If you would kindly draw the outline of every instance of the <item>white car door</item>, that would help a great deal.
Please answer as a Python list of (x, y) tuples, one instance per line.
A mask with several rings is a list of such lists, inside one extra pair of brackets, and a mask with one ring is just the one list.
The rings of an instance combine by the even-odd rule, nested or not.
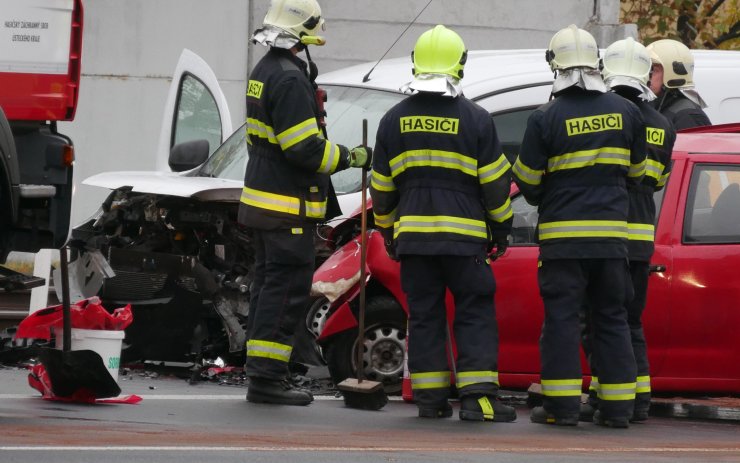
[(168, 161), (171, 148), (176, 144), (199, 139), (209, 140), (209, 156), (232, 132), (231, 118), (227, 102), (214, 73), (205, 61), (192, 51), (184, 49), (175, 70), (165, 106), (156, 158), (156, 167), (158, 171), (171, 172)]

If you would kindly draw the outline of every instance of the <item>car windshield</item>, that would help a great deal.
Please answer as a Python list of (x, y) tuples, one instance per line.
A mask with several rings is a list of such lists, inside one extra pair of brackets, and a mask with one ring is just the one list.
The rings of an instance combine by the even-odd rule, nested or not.
[[(321, 86), (326, 89), (328, 98), (325, 108), (328, 114), (326, 119), (328, 136), (331, 141), (351, 148), (362, 143), (362, 119), (368, 119), (368, 144), (373, 146), (380, 118), (393, 106), (404, 98), (403, 94), (391, 92), (333, 85)], [(236, 180), (243, 180), (248, 156), (245, 125), (242, 125), (222, 144), (196, 172), (196, 176), (212, 177)], [(337, 194), (349, 193), (359, 191), (361, 178), (359, 169), (348, 169), (331, 176)]]
[[(321, 86), (327, 90), (326, 116), (328, 138), (333, 142), (352, 148), (362, 143), (362, 119), (368, 119), (368, 143), (371, 147), (375, 142), (375, 136), (380, 120), (389, 109), (406, 97), (401, 93), (333, 85)], [(332, 181), (337, 194), (356, 192), (360, 190), (361, 174), (361, 169), (348, 169), (332, 175)]]
[(248, 153), (246, 139), (246, 123), (239, 127), (207, 160), (196, 173), (197, 176), (208, 177), (212, 177), (235, 180), (243, 180), (248, 157)]

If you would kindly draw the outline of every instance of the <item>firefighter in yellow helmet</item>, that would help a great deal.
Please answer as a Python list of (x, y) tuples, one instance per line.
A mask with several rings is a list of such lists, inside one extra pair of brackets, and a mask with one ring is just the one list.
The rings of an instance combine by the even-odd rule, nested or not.
[(323, 45), (324, 39), (317, 35), (323, 28), (324, 22), (319, 4), (314, 0), (272, 0), (262, 27), (253, 34), (252, 41), (270, 47), (249, 76), (247, 94), (247, 138), (250, 150), (238, 218), (240, 224), (250, 229), (255, 255), (255, 270), (251, 291), (246, 364), (246, 373), (249, 378), (247, 401), (307, 406), (313, 399), (311, 393), (296, 388), (286, 380), (295, 329), (308, 301), (314, 266), (314, 230), (317, 223), (338, 215), (340, 211), (330, 180), (330, 174), (347, 168), (368, 166), (371, 158), (370, 149), (364, 146), (352, 149), (330, 142), (322, 131), (321, 117), (315, 92), (316, 69), (296, 56), (310, 44)]
[[(645, 308), (649, 275), (649, 263), (654, 250), (654, 232), (656, 209), (653, 196), (666, 185), (671, 170), (671, 155), (676, 136), (672, 124), (652, 106), (651, 101), (656, 98), (648, 86), (651, 67), (651, 59), (646, 47), (630, 38), (613, 42), (604, 52), (602, 73), (606, 84), (610, 90), (634, 103), (640, 110), (646, 125), (647, 170), (640, 184), (628, 184), (629, 198), (628, 235), (629, 269), (634, 295), (626, 303), (630, 337), (637, 365), (636, 394), (634, 410), (630, 420), (635, 423), (647, 420), (651, 397), (650, 374), (645, 338), (641, 318)], [(598, 374), (599, 366), (591, 358), (592, 376), (589, 404), (581, 408), (581, 420), (591, 421), (594, 407), (598, 407)], [(591, 354), (590, 342), (584, 342), (584, 349)]]
[(607, 92), (599, 71), (599, 54), (595, 40), (588, 32), (572, 25), (555, 33), (545, 56), (556, 76), (553, 86), (554, 99), (534, 111), (529, 118), (518, 158), (513, 167), (514, 179), (528, 203), (538, 206), (539, 219), (537, 233), (540, 248), (538, 279), (546, 313), (540, 343), (542, 389), (545, 406), (533, 408), (530, 419), (537, 423), (574, 426), (578, 424), (582, 386), (579, 312), (588, 306), (594, 333), (594, 359), (599, 368), (600, 385), (598, 424), (614, 427), (628, 427), (634, 404), (636, 369), (629, 336), (625, 300), (629, 288), (627, 263), (628, 213), (629, 199), (627, 185), (639, 183), (645, 172), (645, 125), (637, 106), (621, 97)]
[(651, 43), (646, 47), (653, 61), (650, 87), (657, 97), (654, 103), (655, 108), (671, 122), (676, 130), (700, 126), (712, 125), (704, 110), (706, 104), (694, 87), (693, 75), (694, 67), (694, 59), (688, 47), (679, 41), (668, 39), (664, 39)]
[(414, 80), (408, 85), (409, 97), (389, 110), (381, 120), (377, 134), (371, 184), (375, 224), (383, 235), (389, 255), (400, 261), (402, 286), (407, 296), (410, 311), (408, 347), (412, 389), (420, 418), (439, 418), (452, 416), (452, 408), (448, 401), (451, 378), (445, 340), (447, 336), (445, 295), (447, 288), (455, 298), (454, 332), (457, 343), (456, 385), (461, 399), (460, 420), (507, 422), (515, 420), (516, 410), (497, 401), (498, 381), (498, 336), (494, 305), (495, 280), (488, 259), (488, 253), (504, 254), (513, 216), (509, 199), (510, 165), (503, 153), (494, 125), (487, 111), (463, 96), (461, 85), (467, 53), (460, 35), (440, 24), (419, 36), (412, 54)]

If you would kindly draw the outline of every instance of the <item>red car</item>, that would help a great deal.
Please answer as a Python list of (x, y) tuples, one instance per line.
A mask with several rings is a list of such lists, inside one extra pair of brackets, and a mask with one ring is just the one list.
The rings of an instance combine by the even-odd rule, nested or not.
[[(653, 390), (657, 392), (699, 391), (705, 393), (735, 393), (740, 391), (740, 339), (735, 330), (740, 324), (740, 278), (736, 274), (740, 261), (740, 123), (685, 131), (678, 135), (673, 154), (672, 174), (665, 189), (655, 195), (658, 214), (647, 307), (643, 318), (648, 345)], [(538, 216), (536, 208), (527, 204), (513, 185), (512, 202), (515, 214), (510, 246), (505, 254), (492, 264), (497, 282), (496, 307), (500, 336), (499, 370), (501, 387), (521, 390), (540, 379), (539, 336), (544, 313), (536, 279), (538, 250), (534, 237)], [(334, 229), (332, 238), (337, 251), (314, 273), (314, 292), (323, 296), (313, 305), (309, 320), (335, 381), (355, 375), (356, 321), (359, 272), (359, 246), (357, 221), (351, 219)], [(401, 389), (404, 369), (407, 303), (400, 286), (399, 264), (388, 259), (379, 233), (371, 230), (368, 237), (367, 271), (368, 275), (366, 331), (364, 345), (364, 368), (368, 378), (384, 382), (387, 392)], [(454, 305), (448, 293), (448, 313), (454, 318)], [(584, 375), (589, 372), (584, 359)]]

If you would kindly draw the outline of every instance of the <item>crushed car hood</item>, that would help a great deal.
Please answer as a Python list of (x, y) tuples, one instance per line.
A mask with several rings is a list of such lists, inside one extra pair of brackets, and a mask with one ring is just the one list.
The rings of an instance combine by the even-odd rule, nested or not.
[(218, 178), (200, 177), (191, 177), (171, 172), (129, 171), (121, 172), (107, 172), (95, 175), (84, 180), (82, 184), (105, 188), (113, 190), (125, 187), (131, 187), (134, 192), (174, 196), (179, 197), (191, 197), (208, 201), (239, 201), (243, 185), (241, 181)]

